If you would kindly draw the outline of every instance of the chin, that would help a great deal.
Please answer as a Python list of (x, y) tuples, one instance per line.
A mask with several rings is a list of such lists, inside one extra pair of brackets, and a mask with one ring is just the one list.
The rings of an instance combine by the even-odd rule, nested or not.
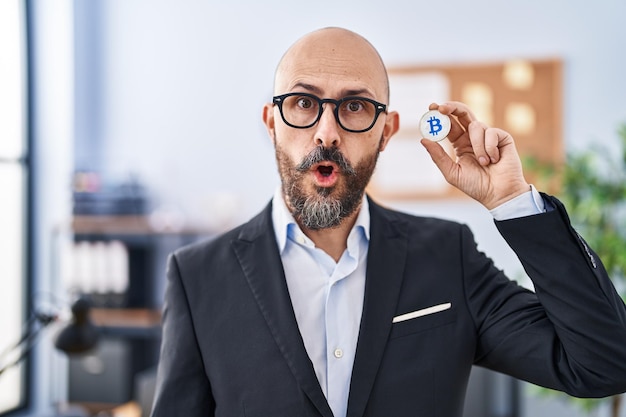
[(327, 187), (315, 186), (315, 190), (318, 196), (325, 197), (331, 197), (337, 188), (337, 186)]

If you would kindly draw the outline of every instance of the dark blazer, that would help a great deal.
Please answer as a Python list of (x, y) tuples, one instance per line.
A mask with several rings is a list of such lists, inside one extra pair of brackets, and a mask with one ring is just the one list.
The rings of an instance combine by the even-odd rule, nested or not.
[[(555, 199), (545, 196), (557, 209), (544, 214), (495, 223), (520, 260), (535, 284), (535, 294), (508, 280), (485, 255), (478, 251), (468, 227), (453, 222), (411, 216), (383, 208), (370, 201), (371, 225), (363, 312), (349, 395), (347, 416), (403, 417), (461, 417), (467, 383), (472, 363), (579, 396), (604, 396), (626, 391), (626, 310), (597, 257), (571, 227), (563, 206)], [(183, 248), (170, 256), (163, 322), (163, 338), (153, 416), (282, 417), (332, 416), (302, 341), (288, 292), (268, 207), (249, 222), (213, 240)], [(450, 302), (450, 309), (393, 324), (391, 320), (398, 315)]]

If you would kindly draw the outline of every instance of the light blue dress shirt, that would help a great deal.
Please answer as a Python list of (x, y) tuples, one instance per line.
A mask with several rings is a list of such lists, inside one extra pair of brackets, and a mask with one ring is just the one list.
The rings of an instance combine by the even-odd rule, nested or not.
[[(370, 235), (370, 220), (368, 200), (364, 198), (355, 224), (348, 237), (347, 248), (338, 262), (320, 249), (302, 232), (287, 208), (279, 186), (273, 198), (272, 219), (289, 292), (299, 329), (308, 355), (312, 362), (318, 381), (335, 417), (346, 417), (348, 396), (360, 325), (365, 287), (366, 264)], [(530, 191), (492, 210), (492, 215), (498, 220), (537, 214), (544, 211), (543, 199), (533, 187)]]

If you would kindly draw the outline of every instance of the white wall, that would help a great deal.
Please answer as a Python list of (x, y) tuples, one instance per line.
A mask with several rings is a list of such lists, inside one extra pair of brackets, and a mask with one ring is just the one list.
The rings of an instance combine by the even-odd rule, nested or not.
[(564, 132), (568, 148), (615, 136), (617, 125), (626, 119), (626, 85), (623, 80), (624, 57), (626, 2), (613, 0), (595, 2), (534, 0), (505, 2), (455, 0), (444, 2), (407, 1), (387, 2), (342, 1), (286, 2), (277, 0), (219, 2), (192, 0), (112, 0), (102, 3), (102, 107), (100, 136), (104, 143), (103, 156), (110, 175), (125, 176), (134, 171), (169, 205), (202, 222), (210, 215), (212, 199), (222, 193), (234, 194), (241, 204), (238, 218), (245, 218), (265, 203), (277, 182), (271, 145), (261, 124), (261, 106), (271, 98), (274, 67), (284, 50), (299, 36), (318, 27), (337, 25), (356, 30), (371, 40), (389, 65), (496, 60), (518, 57), (559, 57), (565, 60)]

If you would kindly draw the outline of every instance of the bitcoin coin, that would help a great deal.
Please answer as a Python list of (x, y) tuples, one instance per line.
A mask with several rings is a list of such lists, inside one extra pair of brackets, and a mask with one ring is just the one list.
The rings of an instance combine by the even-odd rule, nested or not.
[(434, 141), (440, 141), (446, 138), (450, 130), (451, 124), (450, 118), (436, 110), (432, 110), (425, 113), (421, 118), (419, 123), (420, 131), (424, 138)]

